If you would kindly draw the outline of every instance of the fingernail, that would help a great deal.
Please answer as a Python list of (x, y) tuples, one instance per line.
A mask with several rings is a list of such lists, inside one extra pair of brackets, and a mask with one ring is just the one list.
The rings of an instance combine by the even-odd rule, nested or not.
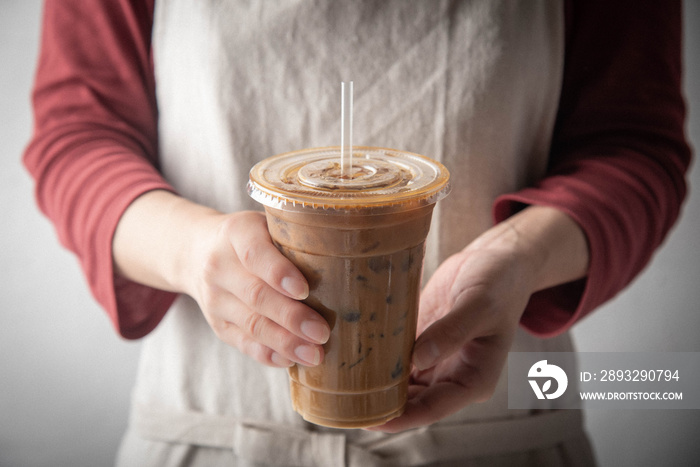
[(273, 352), (270, 358), (274, 364), (280, 367), (289, 367), (293, 365), (293, 362), (282, 356), (276, 352)]
[(300, 328), (303, 334), (313, 341), (318, 343), (323, 344), (327, 342), (330, 336), (330, 331), (327, 324), (321, 322), (316, 320), (307, 320), (301, 323)]
[(288, 277), (282, 278), (281, 284), (282, 288), (290, 295), (297, 299), (302, 300), (308, 297), (309, 291), (308, 286), (305, 281), (302, 281), (294, 278)]
[(300, 345), (295, 350), (295, 355), (305, 363), (312, 366), (317, 366), (320, 362), (320, 351), (315, 346), (307, 345)]
[(415, 349), (413, 356), (413, 364), (420, 370), (425, 370), (434, 366), (439, 358), (440, 354), (437, 345), (432, 341), (423, 342), (423, 343)]

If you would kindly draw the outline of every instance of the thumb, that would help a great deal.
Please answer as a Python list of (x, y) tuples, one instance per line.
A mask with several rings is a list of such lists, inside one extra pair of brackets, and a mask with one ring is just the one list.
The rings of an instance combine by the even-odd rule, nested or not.
[(455, 295), (453, 291), (456, 278), (460, 271), (463, 260), (461, 254), (455, 254), (444, 261), (437, 269), (421, 292), (420, 297), (419, 310), (417, 328), (419, 336), (433, 323), (450, 312), (454, 307), (454, 303)]
[(475, 336), (478, 335), (478, 323), (475, 315), (479, 313), (469, 313), (479, 307), (478, 300), (470, 295), (478, 295), (464, 292), (454, 303), (450, 311), (427, 327), (419, 336), (414, 347), (413, 358), (413, 364), (421, 371), (431, 368), (444, 359), (456, 352)]
[(413, 353), (413, 364), (421, 371), (433, 367), (446, 358), (463, 348), (466, 344), (475, 339), (489, 338), (499, 333), (497, 313), (495, 313), (493, 300), (489, 298), (486, 284), (472, 286), (464, 290), (452, 300), (446, 298), (444, 302), (451, 303), (450, 309), (426, 328), (416, 341)]

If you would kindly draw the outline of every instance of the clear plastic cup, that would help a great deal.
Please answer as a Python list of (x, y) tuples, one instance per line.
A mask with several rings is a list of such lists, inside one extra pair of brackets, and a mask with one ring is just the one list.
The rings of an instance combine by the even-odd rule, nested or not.
[(442, 164), (409, 152), (373, 147), (354, 147), (351, 173), (341, 172), (339, 147), (300, 150), (275, 156), (261, 161), (251, 169), (248, 191), (252, 198), (264, 205), (270, 234), (278, 249), (297, 266), (309, 282), (310, 293), (305, 302), (328, 320), (332, 336), (324, 346), (325, 358), (318, 367), (293, 366), (289, 370), (292, 405), (307, 421), (328, 427), (357, 428), (380, 425), (402, 413), (406, 403), (412, 349), (415, 339), (425, 240), (429, 230), (434, 204), (449, 192), (449, 173)]

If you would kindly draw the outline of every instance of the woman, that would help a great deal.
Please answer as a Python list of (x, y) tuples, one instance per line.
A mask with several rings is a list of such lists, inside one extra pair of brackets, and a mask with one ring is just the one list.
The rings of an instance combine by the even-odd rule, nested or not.
[[(120, 0), (115, 2), (46, 0), (41, 56), (34, 95), (37, 127), (23, 160), (37, 181), (38, 203), (55, 223), (62, 242), (79, 256), (92, 291), (124, 338), (145, 338), (130, 423), (118, 460), (121, 465), (422, 465), (588, 465), (594, 463), (578, 411), (508, 410), (503, 369), (508, 351), (571, 351), (568, 328), (627, 285), (643, 267), (675, 221), (685, 194), (684, 176), (691, 156), (683, 134), (685, 110), (680, 88), (680, 5), (631, 2), (431, 2), (228, 2)], [(271, 244), (264, 219), (243, 190), (249, 168), (262, 158), (293, 149), (336, 144), (339, 136), (338, 82), (355, 80), (355, 133), (363, 144), (401, 148), (438, 159), (451, 170), (453, 190), (437, 208), (428, 242), (410, 401), (404, 415), (374, 430), (340, 431), (311, 426), (290, 409), (285, 366), (320, 364), (329, 328), (319, 315), (299, 301), (309, 292), (306, 280)]]

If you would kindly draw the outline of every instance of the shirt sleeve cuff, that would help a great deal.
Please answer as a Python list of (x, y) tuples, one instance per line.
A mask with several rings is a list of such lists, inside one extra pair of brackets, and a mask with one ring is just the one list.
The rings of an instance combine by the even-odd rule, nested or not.
[[(595, 294), (598, 263), (591, 258), (588, 277), (536, 292), (532, 295), (521, 318), (521, 325), (529, 332), (539, 337), (553, 337), (566, 331), (575, 323), (594, 309), (598, 301)], [(552, 201), (550, 195), (535, 188), (523, 190), (517, 193), (503, 195), (497, 198), (494, 204), (493, 213), (495, 222), (501, 222), (529, 205), (541, 205), (556, 208), (564, 212), (574, 219), (583, 229), (590, 243), (590, 237), (584, 226), (587, 225), (579, 213), (571, 209), (566, 202), (566, 197), (560, 197), (557, 202)]]
[(112, 183), (105, 185), (104, 199), (112, 201), (105, 208), (102, 221), (95, 237), (97, 243), (94, 263), (84, 265), (94, 296), (106, 311), (114, 327), (121, 336), (127, 339), (137, 339), (146, 335), (158, 325), (178, 295), (143, 285), (122, 277), (115, 272), (112, 250), (113, 236), (120, 218), (129, 205), (142, 194), (154, 190), (166, 190), (174, 192), (173, 188), (152, 168), (136, 163), (122, 162), (119, 174), (113, 173)]

